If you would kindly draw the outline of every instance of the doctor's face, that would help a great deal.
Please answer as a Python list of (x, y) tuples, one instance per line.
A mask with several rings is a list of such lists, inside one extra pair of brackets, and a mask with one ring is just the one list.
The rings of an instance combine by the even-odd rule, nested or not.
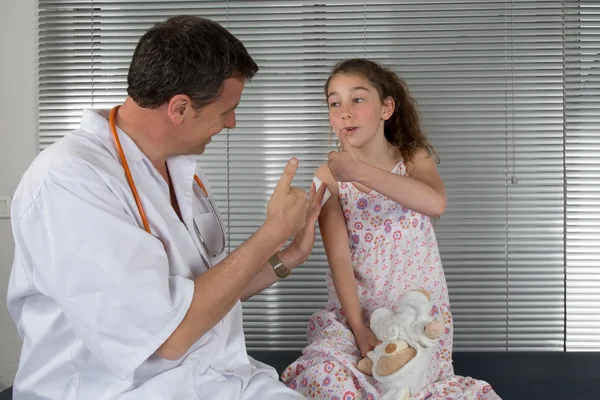
[(202, 154), (213, 136), (214, 136), (226, 128), (231, 129), (236, 126), (236, 120), (235, 111), (240, 101), (245, 82), (244, 78), (229, 78), (224, 81), (222, 94), (216, 100), (196, 111), (195, 116), (184, 123), (185, 130), (184, 135), (185, 144), (190, 154)]

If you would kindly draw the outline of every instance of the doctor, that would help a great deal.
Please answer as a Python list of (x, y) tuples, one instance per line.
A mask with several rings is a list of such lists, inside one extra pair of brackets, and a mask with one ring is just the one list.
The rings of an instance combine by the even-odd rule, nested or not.
[[(290, 159), (270, 199), (265, 222), (245, 243), (226, 255), (223, 223), (214, 203), (207, 178), (196, 165), (196, 157), (222, 128), (235, 128), (235, 113), (244, 85), (259, 69), (240, 41), (216, 23), (199, 17), (174, 17), (149, 29), (138, 43), (128, 73), (128, 99), (113, 110), (85, 110), (80, 127), (37, 156), (21, 180), (11, 208), (16, 253), (8, 290), (8, 305), (24, 344), (14, 386), (14, 399), (97, 400), (275, 399), (280, 400), (304, 398), (280, 383), (274, 369), (248, 357), (245, 346), (240, 303), (285, 276), (308, 257), (314, 244), (315, 226), (324, 189), (306, 191), (290, 186), (298, 161)], [(293, 236), (292, 244), (280, 251), (281, 247)]]

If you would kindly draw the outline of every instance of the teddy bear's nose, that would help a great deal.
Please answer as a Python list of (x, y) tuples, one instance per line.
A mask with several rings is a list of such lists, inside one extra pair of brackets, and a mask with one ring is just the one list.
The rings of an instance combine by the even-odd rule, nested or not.
[(403, 340), (393, 340), (385, 346), (384, 351), (386, 355), (391, 355), (399, 351), (405, 350), (405, 349), (409, 347), (407, 342)]
[(397, 345), (395, 343), (391, 343), (386, 346), (385, 351), (387, 354), (391, 354), (396, 351)]

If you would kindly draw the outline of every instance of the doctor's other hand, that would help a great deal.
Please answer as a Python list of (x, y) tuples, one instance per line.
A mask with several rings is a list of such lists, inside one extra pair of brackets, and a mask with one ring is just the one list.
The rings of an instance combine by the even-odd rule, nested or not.
[(311, 186), (309, 198), (309, 210), (304, 227), (295, 235), (289, 246), (282, 250), (280, 255), (285, 265), (292, 267), (302, 264), (310, 255), (313, 249), (316, 235), (316, 224), (322, 208), (322, 200), (328, 185), (323, 183), (317, 191), (314, 181)]
[(267, 206), (267, 222), (272, 222), (282, 229), (285, 235), (285, 240), (299, 232), (305, 225), (310, 205), (311, 199), (304, 190), (290, 186), (295, 175), (298, 165), (298, 160), (295, 158), (291, 158), (286, 166), (278, 183), (273, 192)]

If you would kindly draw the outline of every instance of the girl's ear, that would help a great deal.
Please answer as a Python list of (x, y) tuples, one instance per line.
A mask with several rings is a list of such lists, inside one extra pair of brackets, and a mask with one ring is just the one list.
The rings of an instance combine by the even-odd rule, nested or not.
[(382, 113), (381, 118), (384, 120), (388, 120), (392, 115), (395, 109), (395, 103), (394, 99), (390, 96), (388, 96), (383, 102)]

